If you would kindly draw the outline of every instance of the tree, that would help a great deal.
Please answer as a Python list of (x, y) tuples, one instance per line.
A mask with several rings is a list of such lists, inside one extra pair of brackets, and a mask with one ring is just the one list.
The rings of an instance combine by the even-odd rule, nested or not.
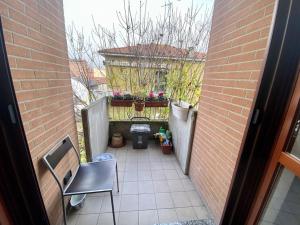
[[(107, 66), (108, 82), (111, 89), (119, 89), (135, 94), (138, 92), (146, 93), (154, 90), (157, 74), (150, 68), (157, 68), (164, 65), (166, 72), (167, 85), (166, 90), (168, 97), (179, 100), (180, 99), (187, 101), (194, 104), (198, 101), (202, 77), (205, 54), (202, 55), (203, 59), (199, 63), (199, 52), (206, 52), (209, 35), (211, 19), (211, 12), (203, 5), (200, 7), (194, 7), (193, 3), (184, 14), (174, 8), (172, 3), (170, 2), (164, 6), (164, 13), (155, 19), (149, 17), (147, 10), (147, 1), (140, 1), (138, 10), (134, 11), (129, 1), (123, 0), (123, 11), (117, 12), (118, 22), (117, 29), (114, 24), (110, 30), (93, 21), (94, 27), (89, 37), (73, 25), (69, 28), (68, 35), (69, 51), (72, 52), (72, 58), (79, 60), (84, 58), (94, 67), (99, 68), (103, 67), (102, 61), (103, 59), (98, 52), (103, 52), (113, 48), (118, 49), (122, 47), (127, 47), (131, 53), (126, 70), (111, 71), (111, 67)], [(161, 46), (172, 46), (177, 49), (176, 55), (176, 59), (166, 52), (161, 49)], [(83, 80), (88, 81), (85, 75)], [(151, 46), (151, 48), (144, 47)]]

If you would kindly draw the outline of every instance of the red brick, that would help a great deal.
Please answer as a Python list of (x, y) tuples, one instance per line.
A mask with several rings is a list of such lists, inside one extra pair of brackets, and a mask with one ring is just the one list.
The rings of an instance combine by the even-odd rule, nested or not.
[(31, 57), (30, 50), (22, 47), (20, 46), (16, 46), (12, 44), (8, 44), (10, 43), (6, 44), (6, 48), (8, 56), (9, 55), (13, 55), (19, 57), (29, 58)]
[(10, 19), (11, 18), (6, 17), (2, 17), (2, 21), (4, 29), (6, 29), (14, 33), (22, 34), (23, 35), (27, 35), (27, 27), (24, 25)]
[(212, 212), (217, 224), (220, 220), (224, 207), (243, 136), (257, 86), (259, 82), (263, 61), (266, 50), (274, 4), (275, 0), (215, 0), (213, 19), (209, 45), (201, 95), (199, 103), (198, 115), (196, 125), (190, 167), (190, 176), (197, 189), (201, 194), (206, 204)]

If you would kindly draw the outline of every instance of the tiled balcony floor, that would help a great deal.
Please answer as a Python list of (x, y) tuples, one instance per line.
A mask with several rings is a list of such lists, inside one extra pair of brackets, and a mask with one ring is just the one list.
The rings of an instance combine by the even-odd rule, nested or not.
[[(152, 225), (156, 223), (165, 223), (195, 219), (201, 219), (208, 218), (209, 215), (207, 211), (189, 178), (183, 174), (178, 164), (174, 155), (163, 155), (158, 145), (153, 142), (150, 142), (147, 150), (133, 150), (130, 142), (125, 147), (118, 149), (109, 149), (108, 151), (114, 154), (117, 158), (119, 170), (120, 192), (118, 193), (115, 187), (114, 194), (114, 200), (117, 225)], [(68, 221), (68, 225), (113, 225), (110, 198), (108, 194), (101, 193), (88, 195), (83, 207), (78, 210), (70, 212)]]

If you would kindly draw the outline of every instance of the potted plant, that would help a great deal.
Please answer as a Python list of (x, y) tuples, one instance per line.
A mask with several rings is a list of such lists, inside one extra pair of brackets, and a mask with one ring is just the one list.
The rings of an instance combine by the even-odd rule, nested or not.
[(172, 102), (172, 113), (176, 118), (186, 121), (188, 117), (189, 110), (192, 106), (189, 104), (180, 100), (177, 102)]
[(156, 98), (152, 90), (149, 94), (147, 98), (146, 96), (145, 103), (145, 107), (167, 107), (168, 105), (168, 100), (165, 96), (164, 98), (164, 92), (159, 92), (157, 97)]
[(120, 95), (122, 94), (118, 91), (114, 91), (113, 94), (113, 96), (111, 100), (111, 106), (122, 107), (131, 107), (134, 99), (130, 94)]
[(171, 154), (172, 152), (173, 146), (171, 141), (167, 140), (165, 142), (161, 143), (161, 149), (164, 155), (165, 154)]
[(164, 131), (163, 129), (160, 129), (161, 141), (161, 149), (164, 155), (165, 154), (171, 154), (172, 152), (173, 147), (171, 139), (172, 139), (172, 135), (170, 131), (168, 130)]
[(168, 130), (163, 129), (165, 128), (160, 127), (159, 132), (155, 134), (154, 135), (155, 138), (159, 140), (160, 146), (163, 153), (164, 154), (171, 154), (172, 152), (173, 147), (172, 142), (172, 135), (170, 131)]

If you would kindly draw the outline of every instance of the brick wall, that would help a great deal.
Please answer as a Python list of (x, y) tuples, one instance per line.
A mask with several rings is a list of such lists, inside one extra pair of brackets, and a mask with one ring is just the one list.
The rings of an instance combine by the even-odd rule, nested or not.
[(275, 0), (215, 0), (212, 27), (207, 59), (203, 83), (202, 95), (200, 98), (199, 107), (190, 168), (190, 175), (194, 183), (211, 210), (217, 222), (220, 220), (226, 199), (240, 147), (246, 124), (257, 85), (262, 65), (267, 43), (274, 5)]
[[(69, 134), (77, 146), (77, 138), (74, 117), (71, 86), (65, 33), (63, 9), (63, 0), (0, 0), (0, 9), (4, 30), (5, 40), (15, 89), (29, 145), (32, 158), (45, 204), (52, 224), (58, 224), (61, 220), (61, 207), (59, 194), (57, 186), (49, 172), (46, 171), (41, 161), (41, 157), (60, 139)], [(68, 155), (58, 168), (61, 175), (66, 171), (66, 167), (70, 167), (74, 166), (74, 158)]]

